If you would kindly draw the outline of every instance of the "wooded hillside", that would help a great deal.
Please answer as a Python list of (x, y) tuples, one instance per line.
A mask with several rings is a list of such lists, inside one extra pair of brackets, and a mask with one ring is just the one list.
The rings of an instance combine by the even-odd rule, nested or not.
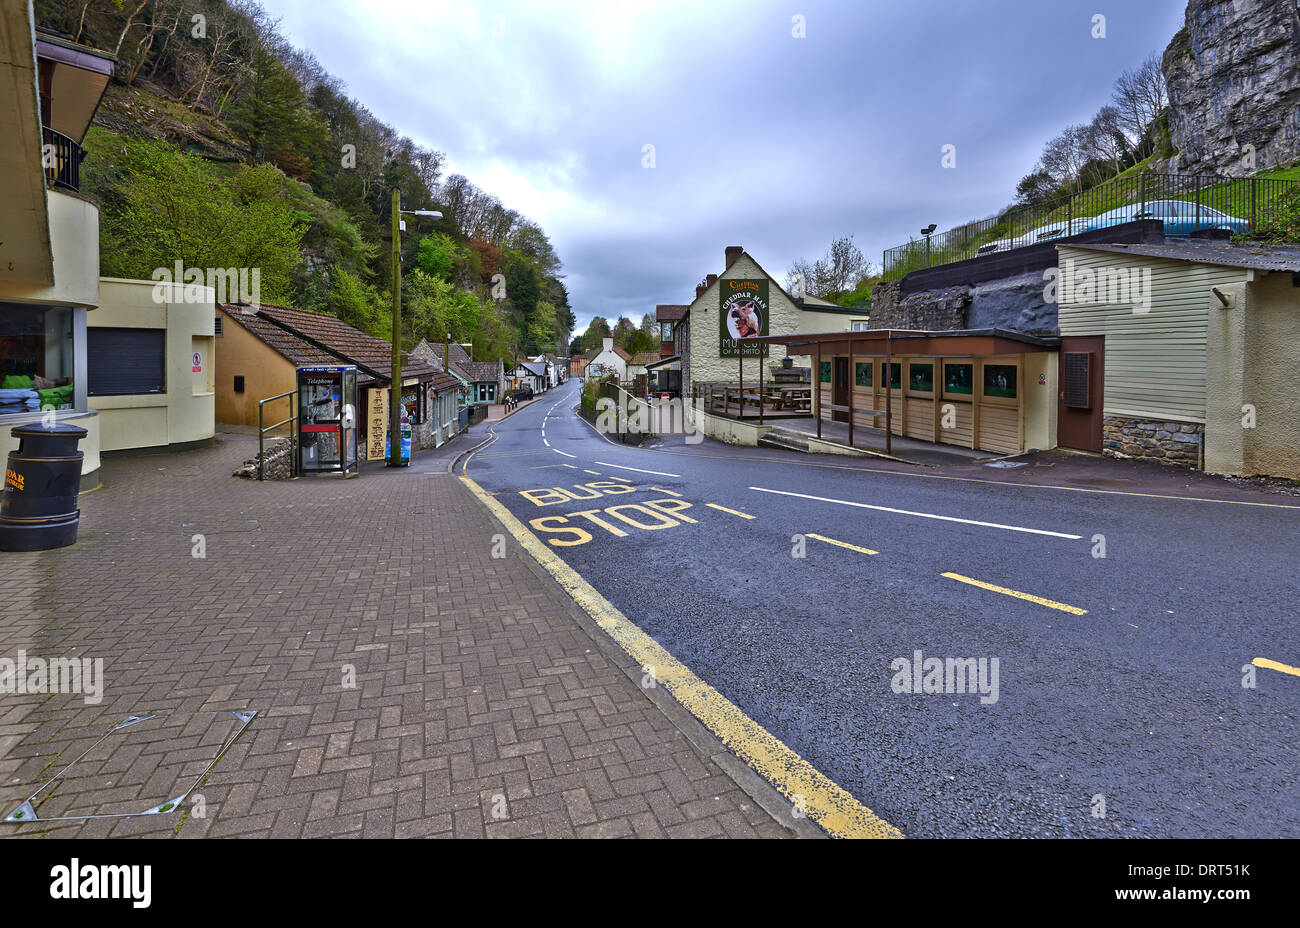
[(84, 144), (83, 191), (101, 202), (102, 273), (147, 278), (158, 267), (261, 267), (261, 299), (331, 313), (382, 338), (391, 336), (390, 202), (392, 189), (400, 189), (403, 209), (438, 209), (442, 219), (409, 218), (402, 240), (404, 271), (404, 341), (411, 346), (423, 337), (471, 342), (478, 361), (553, 350), (565, 343), (574, 323), (556, 252), (542, 228), (459, 175), (443, 176), (445, 154), (421, 147), (379, 120), (310, 54), (289, 45), (266, 12), (249, 0), (35, 0), (38, 24), (117, 56), (117, 73)]

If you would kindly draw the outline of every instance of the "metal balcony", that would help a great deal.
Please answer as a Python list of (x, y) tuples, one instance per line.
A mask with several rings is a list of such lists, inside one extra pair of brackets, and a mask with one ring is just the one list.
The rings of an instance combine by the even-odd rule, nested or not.
[(48, 184), (79, 192), (79, 174), (84, 151), (77, 142), (47, 126), (43, 126), (42, 162)]

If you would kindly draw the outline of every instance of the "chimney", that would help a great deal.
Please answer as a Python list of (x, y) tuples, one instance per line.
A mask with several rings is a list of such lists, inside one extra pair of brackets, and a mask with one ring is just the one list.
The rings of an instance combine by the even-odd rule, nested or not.
[(602, 340), (604, 352), (612, 352), (614, 343), (614, 339), (611, 337), (604, 337)]
[(730, 267), (738, 257), (743, 253), (743, 246), (727, 246), (725, 249), (725, 261), (724, 270)]
[(714, 284), (718, 280), (718, 275), (714, 274), (708, 274), (705, 283), (706, 289)]
[(697, 299), (703, 295), (706, 289), (706, 285), (703, 283), (699, 283), (696, 287), (695, 291)]

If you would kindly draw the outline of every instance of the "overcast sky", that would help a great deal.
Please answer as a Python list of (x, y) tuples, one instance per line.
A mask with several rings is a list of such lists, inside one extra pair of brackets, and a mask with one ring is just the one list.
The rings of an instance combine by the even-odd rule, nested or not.
[[(990, 214), (1013, 199), (1016, 184), (1033, 166), (1043, 142), (1070, 123), (1087, 121), (1107, 99), (1116, 76), (1165, 46), (1182, 24), (1185, 0), (673, 0), (486, 0), (263, 0), (292, 43), (310, 50), (370, 111), (418, 143), (446, 152), (450, 167), (541, 224), (559, 252), (580, 332), (593, 315), (640, 317), (657, 303), (689, 303), (699, 279), (722, 270), (724, 246), (741, 244), (779, 281), (794, 259), (820, 257), (835, 237), (849, 233), (872, 261), (933, 221), (943, 228)], [(941, 165), (944, 145), (956, 146), (956, 168)], [(1105, 38), (1092, 38), (1097, 14), (1105, 16)], [(654, 145), (654, 168), (643, 167), (645, 145)], [(806, 38), (794, 38), (796, 15), (802, 17)]]

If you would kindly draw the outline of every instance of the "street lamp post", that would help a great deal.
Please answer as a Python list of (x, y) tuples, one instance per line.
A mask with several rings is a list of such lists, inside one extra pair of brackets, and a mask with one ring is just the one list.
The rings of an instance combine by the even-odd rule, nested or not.
[(400, 237), (403, 214), (436, 218), (443, 218), (440, 212), (429, 210), (402, 211), (400, 205), (400, 190), (393, 189), (391, 204), (392, 246), (392, 374), (390, 397), (390, 443), (388, 467), (402, 467), (401, 446), (402, 374), (401, 351), (401, 262)]
[(920, 231), (925, 236), (926, 248), (926, 268), (930, 267), (931, 263), (931, 246), (930, 237), (936, 229), (937, 225), (933, 223)]

